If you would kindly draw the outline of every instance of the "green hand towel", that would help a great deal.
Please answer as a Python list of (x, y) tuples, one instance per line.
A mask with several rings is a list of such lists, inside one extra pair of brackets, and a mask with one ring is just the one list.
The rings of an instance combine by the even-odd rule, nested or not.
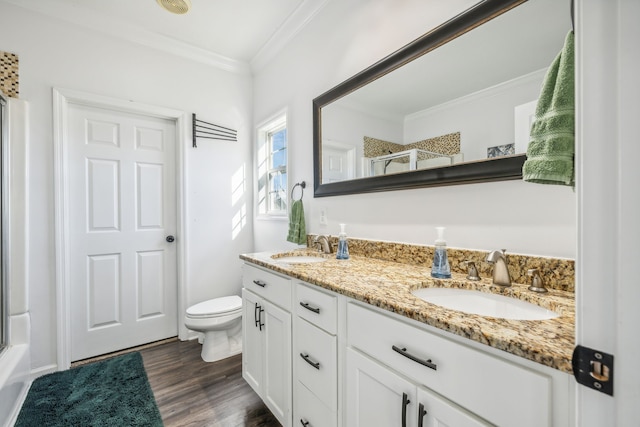
[(527, 151), (527, 158), (523, 167), (523, 177), (525, 181), (544, 184), (569, 185), (574, 186), (575, 121), (574, 56), (574, 34), (571, 30), (566, 37), (564, 46), (549, 68), (545, 77), (536, 109), (535, 119), (530, 132), (530, 140)]
[(304, 213), (302, 200), (296, 200), (292, 203), (289, 221), (289, 229), (287, 237), (287, 241), (299, 244), (306, 244), (306, 231)]

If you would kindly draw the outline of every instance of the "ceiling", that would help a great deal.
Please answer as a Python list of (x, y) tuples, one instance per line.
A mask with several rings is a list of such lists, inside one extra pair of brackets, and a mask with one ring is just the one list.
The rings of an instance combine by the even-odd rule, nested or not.
[(175, 15), (161, 8), (155, 0), (1, 0), (9, 3), (134, 42), (168, 51), (225, 68), (232, 71), (247, 72), (263, 65), (321, 9), (328, 0), (191, 0), (192, 8), (186, 15)]
[[(378, 79), (341, 99), (341, 105), (396, 120), (403, 120), (426, 110), (489, 88), (505, 84), (513, 79), (521, 79), (528, 74), (539, 74), (547, 69), (562, 47), (566, 36), (571, 27), (570, 15), (567, 11), (565, 3), (554, 0), (538, 0), (527, 2), (487, 22), (473, 30), (383, 77)], [(544, 22), (544, 31), (540, 31), (540, 22)]]

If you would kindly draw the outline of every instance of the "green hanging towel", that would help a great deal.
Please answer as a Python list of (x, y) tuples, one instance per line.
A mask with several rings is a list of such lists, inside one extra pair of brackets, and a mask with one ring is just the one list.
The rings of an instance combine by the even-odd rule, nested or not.
[(306, 230), (303, 205), (302, 200), (294, 200), (291, 207), (291, 211), (289, 219), (289, 229), (287, 237), (287, 241), (299, 244), (306, 244)]
[(574, 186), (575, 120), (574, 55), (574, 34), (571, 30), (566, 37), (564, 47), (552, 63), (545, 76), (540, 96), (536, 108), (535, 119), (530, 132), (530, 140), (527, 151), (527, 158), (523, 167), (523, 177), (525, 181), (543, 184), (567, 185)]

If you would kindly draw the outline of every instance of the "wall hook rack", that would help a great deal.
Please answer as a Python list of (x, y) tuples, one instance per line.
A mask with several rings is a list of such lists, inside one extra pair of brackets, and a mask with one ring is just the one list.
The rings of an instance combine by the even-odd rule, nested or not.
[(201, 138), (223, 140), (237, 142), (237, 131), (232, 129), (211, 123), (196, 118), (196, 113), (192, 113), (192, 129), (193, 147), (197, 149), (196, 138)]

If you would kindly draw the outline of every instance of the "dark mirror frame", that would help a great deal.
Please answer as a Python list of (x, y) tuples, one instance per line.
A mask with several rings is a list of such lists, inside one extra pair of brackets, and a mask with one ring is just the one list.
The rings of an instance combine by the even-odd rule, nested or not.
[(325, 106), (450, 41), (459, 36), (525, 2), (527, 0), (485, 0), (450, 20), (314, 99), (313, 106), (314, 197), (320, 197), (375, 192), (415, 188), (522, 179), (522, 167), (526, 158), (524, 154), (464, 163), (456, 165), (389, 175), (355, 179), (323, 184), (321, 183), (322, 161), (321, 109)]

